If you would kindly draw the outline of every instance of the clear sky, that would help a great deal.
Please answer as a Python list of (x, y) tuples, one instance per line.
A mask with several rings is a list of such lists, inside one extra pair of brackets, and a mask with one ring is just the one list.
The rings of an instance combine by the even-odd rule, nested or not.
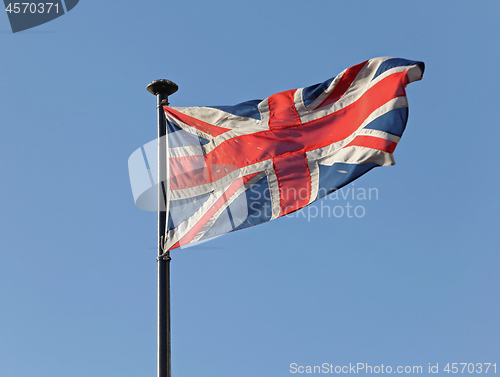
[(0, 256), (0, 377), (155, 376), (156, 368), (156, 214), (135, 208), (129, 181), (127, 159), (133, 151), (156, 137), (156, 100), (145, 88), (153, 79), (166, 78), (179, 84), (179, 91), (169, 98), (172, 106), (229, 105), (321, 82), (356, 64), (373, 57), (392, 56), (426, 62), (424, 80), (407, 86), (410, 114), (407, 129), (395, 152), (396, 166), (373, 169), (349, 187), (356, 190), (374, 188), (379, 195), (369, 200), (325, 198), (329, 206), (363, 206), (364, 217), (300, 217), (286, 218), (224, 236), (198, 247), (171, 252), (173, 377), (186, 376), (290, 376), (292, 362), (298, 366), (366, 364), (373, 366), (424, 366), (439, 364), (439, 375), (447, 363), (496, 363), (500, 374), (500, 264), (498, 151), (500, 2), (496, 1), (438, 2), (298, 0), (266, 1), (113, 1), (82, 0), (69, 14), (36, 28), (12, 35), (6, 13), (0, 14)]

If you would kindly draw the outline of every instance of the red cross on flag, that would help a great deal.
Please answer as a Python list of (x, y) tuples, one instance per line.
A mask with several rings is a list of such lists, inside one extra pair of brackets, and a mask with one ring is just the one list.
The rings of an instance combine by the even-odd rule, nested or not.
[(405, 90), (407, 84), (421, 79), (424, 71), (423, 62), (384, 57), (369, 60), (345, 70), (335, 77), (322, 83), (304, 88), (277, 93), (264, 100), (248, 101), (234, 106), (216, 107), (164, 107), (167, 120), (169, 147), (167, 153), (169, 168), (169, 212), (165, 250), (205, 240), (221, 234), (266, 222), (298, 210), (353, 181), (374, 167), (394, 165), (393, 152), (405, 128), (408, 116), (408, 106)]

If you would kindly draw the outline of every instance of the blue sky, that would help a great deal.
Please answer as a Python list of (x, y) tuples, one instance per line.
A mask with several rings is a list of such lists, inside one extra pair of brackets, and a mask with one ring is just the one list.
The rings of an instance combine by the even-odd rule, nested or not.
[(441, 375), (446, 363), (498, 363), (500, 368), (500, 255), (497, 144), (500, 135), (497, 72), (500, 4), (494, 1), (459, 3), (423, 1), (418, 3), (387, 1), (257, 1), (109, 2), (82, 0), (69, 14), (36, 28), (12, 35), (6, 14), (0, 17), (0, 70), (0, 170), (2, 181), (0, 188), (0, 376), (152, 376), (156, 374), (156, 214), (135, 208), (126, 165), (130, 153), (156, 137), (156, 99), (145, 90), (148, 82), (161, 77), (175, 81), (181, 89), (169, 99), (173, 106), (229, 105), (321, 82), (364, 60), (382, 55), (425, 61), (424, 79), (407, 87), (410, 110), (408, 126), (395, 153), (396, 166), (373, 170), (355, 182), (353, 188), (377, 188), (379, 199), (326, 201), (339, 205), (362, 205), (366, 212), (363, 218), (286, 218), (221, 237), (201, 247), (172, 251), (172, 355), (174, 376), (290, 376), (290, 364), (307, 365), (363, 363), (392, 366), (439, 365)]

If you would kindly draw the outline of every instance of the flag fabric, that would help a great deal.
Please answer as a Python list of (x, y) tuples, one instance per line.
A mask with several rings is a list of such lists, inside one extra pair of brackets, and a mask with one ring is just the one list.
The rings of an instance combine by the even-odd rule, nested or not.
[(167, 153), (169, 164), (169, 213), (164, 250), (168, 250), (269, 221), (296, 211), (346, 185), (377, 166), (394, 165), (393, 153), (407, 124), (408, 108), (405, 87), (408, 83), (422, 79), (425, 63), (396, 58), (383, 57), (368, 60), (345, 70), (335, 77), (319, 84), (304, 88), (277, 93), (264, 100), (247, 101), (234, 106), (216, 107), (164, 107), (167, 121), (169, 147)]

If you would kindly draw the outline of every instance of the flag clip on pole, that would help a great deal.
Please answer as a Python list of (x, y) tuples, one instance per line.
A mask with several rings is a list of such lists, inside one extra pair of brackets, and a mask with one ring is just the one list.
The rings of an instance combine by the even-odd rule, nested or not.
[(178, 86), (169, 80), (161, 79), (152, 82), (147, 86), (147, 90), (157, 97), (158, 131), (158, 225), (158, 309), (157, 313), (158, 317), (157, 338), (157, 377), (171, 377), (171, 340), (170, 317), (170, 256), (168, 251), (164, 253), (163, 246), (165, 243), (168, 208), (168, 193), (169, 187), (167, 178), (169, 168), (167, 152), (168, 150), (168, 143), (165, 114), (163, 108), (164, 105), (168, 105), (168, 96), (174, 93), (178, 90)]

